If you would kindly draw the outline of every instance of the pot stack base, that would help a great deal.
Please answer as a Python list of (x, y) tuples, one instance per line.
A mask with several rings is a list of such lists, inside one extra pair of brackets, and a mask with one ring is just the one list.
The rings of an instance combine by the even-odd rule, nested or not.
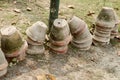
[(53, 26), (51, 30), (50, 36), (50, 40), (49, 47), (51, 52), (58, 54), (63, 54), (67, 53), (68, 49), (68, 45), (71, 39), (71, 37), (69, 27), (67, 21), (63, 19), (56, 19), (53, 24)]
[(43, 54), (45, 52), (45, 48), (43, 44), (30, 40), (30, 38), (27, 39), (28, 45), (27, 53), (32, 55), (35, 54)]

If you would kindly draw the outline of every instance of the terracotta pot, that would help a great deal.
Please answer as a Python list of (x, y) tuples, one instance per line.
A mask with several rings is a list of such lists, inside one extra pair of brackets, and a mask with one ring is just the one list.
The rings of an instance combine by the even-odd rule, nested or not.
[(92, 40), (92, 38), (90, 39), (86, 39), (83, 41), (78, 41), (80, 42), (74, 41), (71, 42), (71, 44), (75, 47), (80, 49), (78, 50), (86, 50), (90, 49), (92, 43), (91, 39)]
[(98, 16), (96, 20), (96, 24), (100, 25), (98, 26), (103, 26), (105, 28), (111, 28), (109, 29), (113, 28), (116, 23), (116, 14), (113, 8), (105, 7), (103, 7)]
[(29, 38), (33, 40), (32, 41), (40, 42), (43, 43), (45, 39), (45, 37), (47, 30), (47, 25), (44, 23), (39, 21), (35, 23), (30, 27), (26, 30), (26, 33)]
[(118, 24), (115, 24), (115, 25), (111, 32), (111, 39), (112, 39), (118, 35), (118, 28), (119, 28)]
[(62, 19), (56, 19), (53, 24), (51, 31), (50, 36), (54, 41), (59, 41), (63, 40), (70, 35), (70, 32), (68, 24), (66, 20)]
[(50, 51), (53, 51), (51, 52), (59, 54), (63, 54), (67, 53), (68, 49), (68, 46), (67, 45), (63, 46), (57, 46), (50, 44), (49, 47), (50, 47)]
[(86, 23), (82, 20), (79, 18), (75, 16), (73, 16), (69, 22), (69, 25), (71, 33), (73, 34), (79, 31), (81, 32), (84, 28), (86, 25)]
[(115, 25), (118, 21), (117, 17), (116, 19), (116, 14), (114, 10), (112, 8), (104, 7), (103, 7), (96, 20), (96, 25), (94, 33), (93, 38), (96, 42), (105, 43), (109, 43), (112, 29), (113, 29)]
[(102, 37), (97, 35), (93, 35), (93, 39), (99, 42), (104, 43), (102, 42), (107, 43), (110, 41), (110, 37)]
[(91, 38), (91, 35), (87, 27), (87, 25), (82, 32), (81, 34), (73, 35), (73, 39), (75, 40), (79, 40), (79, 41), (83, 40), (87, 38)]
[(44, 43), (42, 42), (31, 41), (33, 40), (28, 37), (27, 38), (28, 46), (27, 53), (32, 55), (33, 54), (41, 54), (45, 52), (45, 50)]
[(45, 51), (45, 49), (44, 45), (33, 45), (29, 44), (28, 46), (27, 53), (29, 54), (33, 54), (31, 55), (36, 54), (43, 54)]
[(105, 42), (97, 41), (94, 39), (93, 40), (93, 44), (96, 46), (104, 46), (109, 44), (109, 42)]
[(71, 42), (71, 45), (75, 48), (79, 50), (84, 51), (89, 50), (91, 46), (81, 47), (79, 43), (79, 45)]
[(21, 36), (20, 32), (13, 26), (8, 26), (10, 27), (3, 27), (1, 30), (2, 37), (1, 42), (2, 40), (1, 47), (2, 49), (5, 54), (5, 55), (10, 54), (11, 54), (15, 51), (17, 51), (20, 47), (21, 49), (22, 44), (23, 46), (24, 41)]
[(59, 46), (61, 46), (68, 45), (72, 38), (71, 35), (67, 37), (63, 40), (61, 41), (55, 41), (52, 39), (50, 38), (52, 37), (49, 38), (52, 45)]
[(73, 36), (73, 38), (71, 42), (71, 44), (75, 47), (80, 49), (81, 50), (88, 50), (90, 47), (92, 43), (92, 35), (90, 33), (86, 23), (82, 20), (79, 18), (74, 16), (69, 22), (69, 24), (72, 36)]
[(33, 45), (43, 45), (43, 42), (38, 42), (34, 41), (28, 37), (26, 38), (28, 39), (26, 39), (28, 43), (28, 44)]
[(110, 34), (110, 32), (105, 32), (104, 30), (104, 32), (97, 29), (95, 29), (94, 34), (95, 35), (101, 37), (105, 38), (103, 37), (107, 38), (105, 37), (110, 37), (111, 32)]
[(24, 60), (26, 55), (26, 51), (28, 47), (27, 41), (24, 41), (24, 43), (18, 50), (5, 54), (6, 57), (15, 57), (20, 61)]
[(8, 63), (2, 50), (1, 49), (1, 33), (0, 35), (0, 77), (6, 74), (7, 72)]
[(0, 77), (6, 74), (7, 72), (8, 63), (6, 59), (5, 58), (4, 54), (0, 48)]

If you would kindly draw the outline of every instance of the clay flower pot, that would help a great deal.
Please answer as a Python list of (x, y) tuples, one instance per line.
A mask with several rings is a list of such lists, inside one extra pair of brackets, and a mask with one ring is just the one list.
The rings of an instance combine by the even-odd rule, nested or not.
[(65, 39), (60, 41), (56, 41), (52, 39), (51, 40), (51, 36), (49, 39), (52, 45), (59, 46), (63, 46), (68, 45), (72, 38), (72, 36), (70, 34), (69, 36), (65, 38)]
[(0, 48), (0, 77), (6, 74), (7, 72), (8, 63), (6, 59), (5, 58), (4, 54)]
[(45, 48), (43, 43), (41, 43), (33, 41), (28, 37), (27, 39), (28, 45), (27, 53), (32, 55), (33, 54), (41, 54), (45, 52)]
[(54, 41), (59, 41), (63, 40), (67, 37), (69, 37), (67, 36), (71, 34), (70, 33), (69, 27), (67, 21), (63, 19), (56, 19), (53, 24), (50, 35), (51, 39), (56, 40)]
[(113, 28), (114, 28), (116, 23), (118, 22), (118, 19), (116, 18), (116, 14), (114, 10), (112, 8), (104, 7), (103, 7), (98, 16), (96, 20), (96, 25), (94, 33), (93, 38), (95, 42), (105, 43), (109, 43)]
[(44, 42), (47, 29), (47, 25), (44, 23), (40, 21), (38, 21), (35, 23), (30, 27), (26, 30), (26, 33), (28, 37), (34, 41), (39, 42)]
[(86, 25), (86, 23), (82, 20), (79, 18), (75, 16), (74, 16), (70, 19), (69, 23), (69, 27), (70, 27), (71, 34), (76, 34), (82, 32)]
[(46, 24), (40, 21), (38, 21), (35, 23), (30, 27), (26, 30), (27, 38), (28, 46), (27, 53), (30, 54), (41, 54), (45, 52), (44, 42), (45, 40), (45, 36), (47, 32), (47, 28)]
[(7, 72), (8, 63), (2, 50), (1, 49), (1, 33), (0, 35), (0, 77), (6, 74)]
[(86, 23), (82, 20), (79, 18), (75, 16), (73, 16), (69, 22), (69, 26), (71, 31), (71, 33), (73, 37), (71, 43), (72, 45), (80, 50), (87, 50), (91, 47), (92, 41), (92, 35), (90, 33)]
[(57, 46), (50, 44), (49, 47), (50, 47), (50, 51), (52, 51), (54, 53), (59, 54), (63, 54), (67, 53), (68, 49), (68, 46), (67, 45), (63, 46)]
[(62, 19), (56, 19), (53, 24), (53, 27), (52, 27), (49, 39), (50, 39), (50, 43), (49, 47), (51, 52), (59, 54), (63, 54), (67, 53), (68, 49), (68, 45), (71, 40), (70, 30), (68, 24), (66, 20)]
[(111, 39), (112, 39), (118, 35), (118, 30), (119, 26), (118, 26), (120, 22), (120, 20), (117, 20), (117, 21), (111, 32)]
[(19, 57), (17, 56), (25, 54), (25, 52), (28, 46), (27, 43), (22, 37), (19, 31), (13, 26), (8, 26), (10, 27), (4, 27), (1, 29), (1, 33), (2, 37), (1, 40), (2, 41), (1, 46), (2, 49), (5, 54), (6, 57)]

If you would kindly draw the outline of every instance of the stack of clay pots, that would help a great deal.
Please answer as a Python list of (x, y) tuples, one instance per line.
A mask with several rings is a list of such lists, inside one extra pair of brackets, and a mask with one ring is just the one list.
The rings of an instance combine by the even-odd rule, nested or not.
[(25, 52), (28, 46), (27, 43), (22, 37), (20, 33), (16, 28), (17, 27), (11, 26), (7, 27), (3, 27), (1, 30), (1, 36), (2, 34), (1, 42), (2, 40), (1, 47), (2, 49), (5, 54), (6, 57), (12, 57), (10, 58), (16, 57), (20, 60), (26, 59), (25, 58)]
[(41, 54), (45, 52), (44, 41), (45, 43), (45, 36), (47, 31), (47, 27), (46, 24), (40, 21), (38, 21), (35, 23), (30, 27), (26, 30), (27, 37), (28, 47), (27, 53), (30, 54)]
[(96, 20), (96, 24), (95, 22), (96, 25), (93, 37), (93, 43), (96, 45), (100, 45), (98, 44), (102, 45), (109, 44), (110, 39), (111, 35), (111, 32), (116, 25), (116, 15), (115, 11), (111, 8), (105, 7), (103, 7)]
[(71, 39), (71, 37), (69, 27), (67, 21), (63, 19), (56, 19), (53, 24), (50, 35), (50, 42), (49, 46), (51, 51), (54, 53), (61, 54), (65, 54), (66, 53), (68, 49), (68, 45)]
[(71, 33), (73, 37), (71, 43), (72, 45), (80, 50), (87, 50), (91, 47), (92, 41), (92, 36), (89, 31), (87, 24), (82, 20), (79, 18), (75, 16), (74, 15), (70, 21), (69, 20), (69, 25)]
[(0, 35), (0, 77), (6, 74), (7, 72), (8, 63), (2, 50), (1, 49), (1, 33)]

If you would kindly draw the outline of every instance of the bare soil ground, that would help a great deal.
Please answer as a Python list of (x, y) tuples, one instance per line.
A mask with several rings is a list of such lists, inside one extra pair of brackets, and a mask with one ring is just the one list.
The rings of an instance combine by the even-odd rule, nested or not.
[[(39, 55), (27, 55), (25, 60), (16, 64), (11, 66), (9, 63), (8, 73), (4, 76), (0, 78), (0, 80), (18, 80), (19, 76), (20, 78), (20, 80), (29, 80), (22, 77), (20, 76), (26, 76), (27, 73), (34, 75), (40, 74), (44, 74), (48, 73), (54, 75), (57, 79), (58, 80), (120, 80), (120, 53), (118, 54), (119, 49), (120, 51), (120, 44), (118, 43), (115, 45), (110, 44), (106, 46), (97, 46), (97, 47), (92, 45), (91, 49), (87, 51), (81, 51), (76, 49), (70, 45), (69, 44), (69, 49), (67, 53), (68, 54), (60, 55), (51, 53), (47, 53)], [(32, 23), (37, 22), (35, 21), (41, 20), (45, 22), (47, 25), (48, 20), (49, 8), (49, 0), (15, 0), (17, 1), (9, 0), (0, 0), (0, 21), (1, 25), (0, 26), (2, 27), (6, 25), (13, 25), (17, 26), (17, 29), (19, 29), (25, 37), (25, 32), (26, 28), (32, 25)], [(60, 17), (65, 18), (67, 18), (75, 13), (75, 11), (79, 10), (79, 7), (74, 7), (78, 9), (76, 10), (68, 10), (66, 5), (69, 5), (69, 3), (67, 3), (69, 0), (65, 0), (66, 2), (62, 1), (60, 13)], [(92, 18), (93, 19), (95, 18), (91, 17), (89, 19), (84, 19), (86, 18), (87, 18), (86, 16), (82, 18), (89, 22), (86, 23), (92, 23), (90, 19)], [(32, 10), (30, 11), (26, 11), (27, 7), (31, 8)], [(20, 13), (19, 11), (17, 12), (13, 11), (16, 9), (20, 9)], [(81, 17), (81, 14), (75, 14)], [(72, 12), (74, 13), (70, 14), (70, 12)], [(73, 3), (71, 2), (70, 2), (71, 5)], [(69, 12), (65, 12), (67, 11), (67, 9)], [(76, 1), (78, 0), (74, 0)]]

